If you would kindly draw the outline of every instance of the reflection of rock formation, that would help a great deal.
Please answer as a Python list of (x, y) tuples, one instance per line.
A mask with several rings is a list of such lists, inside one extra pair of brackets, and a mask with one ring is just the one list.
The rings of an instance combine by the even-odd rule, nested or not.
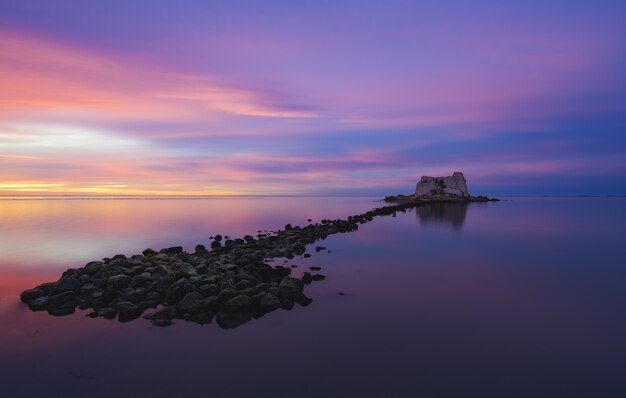
[(469, 197), (466, 180), (461, 172), (454, 172), (452, 176), (442, 177), (435, 177), (423, 176), (416, 186), (415, 197), (429, 197), (445, 195), (464, 197)]
[(416, 208), (417, 217), (422, 225), (429, 225), (440, 224), (449, 225), (454, 229), (461, 229), (465, 221), (467, 211), (468, 203), (456, 202), (451, 202), (449, 203), (434, 203), (421, 207)]

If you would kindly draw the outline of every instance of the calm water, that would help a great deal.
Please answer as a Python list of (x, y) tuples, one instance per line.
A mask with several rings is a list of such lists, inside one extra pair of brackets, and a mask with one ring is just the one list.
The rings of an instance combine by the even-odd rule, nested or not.
[(84, 317), (85, 311), (61, 319), (30, 311), (18, 301), (19, 291), (58, 277), (64, 269), (118, 253), (135, 254), (150, 246), (155, 249), (180, 244), (189, 250), (215, 233), (237, 236), (323, 218), (347, 217), (381, 205), (372, 198), (257, 198), (249, 199), (142, 200), (0, 200), (0, 389), (2, 396), (84, 396), (101, 397), (201, 395), (208, 396), (484, 397), (626, 397), (626, 198), (517, 198), (497, 203), (426, 207), (393, 217), (377, 218), (354, 233), (331, 236), (322, 244), (332, 251), (293, 261), (301, 269), (318, 264), (328, 279), (306, 287), (314, 301), (311, 306), (277, 311), (232, 330), (221, 330), (214, 324), (202, 326), (180, 321), (170, 328), (156, 328), (141, 319), (127, 324)]

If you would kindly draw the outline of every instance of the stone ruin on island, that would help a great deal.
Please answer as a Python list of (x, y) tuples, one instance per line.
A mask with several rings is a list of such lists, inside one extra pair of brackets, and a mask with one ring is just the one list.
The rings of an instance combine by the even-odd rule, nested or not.
[(462, 172), (454, 172), (452, 176), (440, 177), (423, 176), (420, 181), (416, 184), (415, 197), (430, 197), (453, 196), (467, 198), (471, 197), (468, 192), (466, 180)]

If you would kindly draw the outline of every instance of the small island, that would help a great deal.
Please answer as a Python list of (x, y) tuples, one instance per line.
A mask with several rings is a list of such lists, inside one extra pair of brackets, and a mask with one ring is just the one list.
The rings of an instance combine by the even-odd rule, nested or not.
[(406, 195), (386, 196), (384, 201), (395, 203), (443, 202), (476, 202), (499, 201), (497, 198), (489, 198), (485, 196), (471, 196), (468, 191), (466, 180), (462, 172), (455, 171), (452, 176), (438, 177), (422, 176), (420, 180), (416, 185), (415, 194)]

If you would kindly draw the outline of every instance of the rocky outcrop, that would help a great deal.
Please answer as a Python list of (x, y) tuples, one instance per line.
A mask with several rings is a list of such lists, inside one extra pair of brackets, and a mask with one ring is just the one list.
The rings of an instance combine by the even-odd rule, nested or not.
[(419, 198), (420, 197), (455, 196), (464, 198), (470, 196), (468, 192), (467, 185), (465, 178), (461, 172), (454, 172), (452, 176), (442, 177), (435, 177), (423, 176), (420, 181), (416, 184), (415, 196)]

